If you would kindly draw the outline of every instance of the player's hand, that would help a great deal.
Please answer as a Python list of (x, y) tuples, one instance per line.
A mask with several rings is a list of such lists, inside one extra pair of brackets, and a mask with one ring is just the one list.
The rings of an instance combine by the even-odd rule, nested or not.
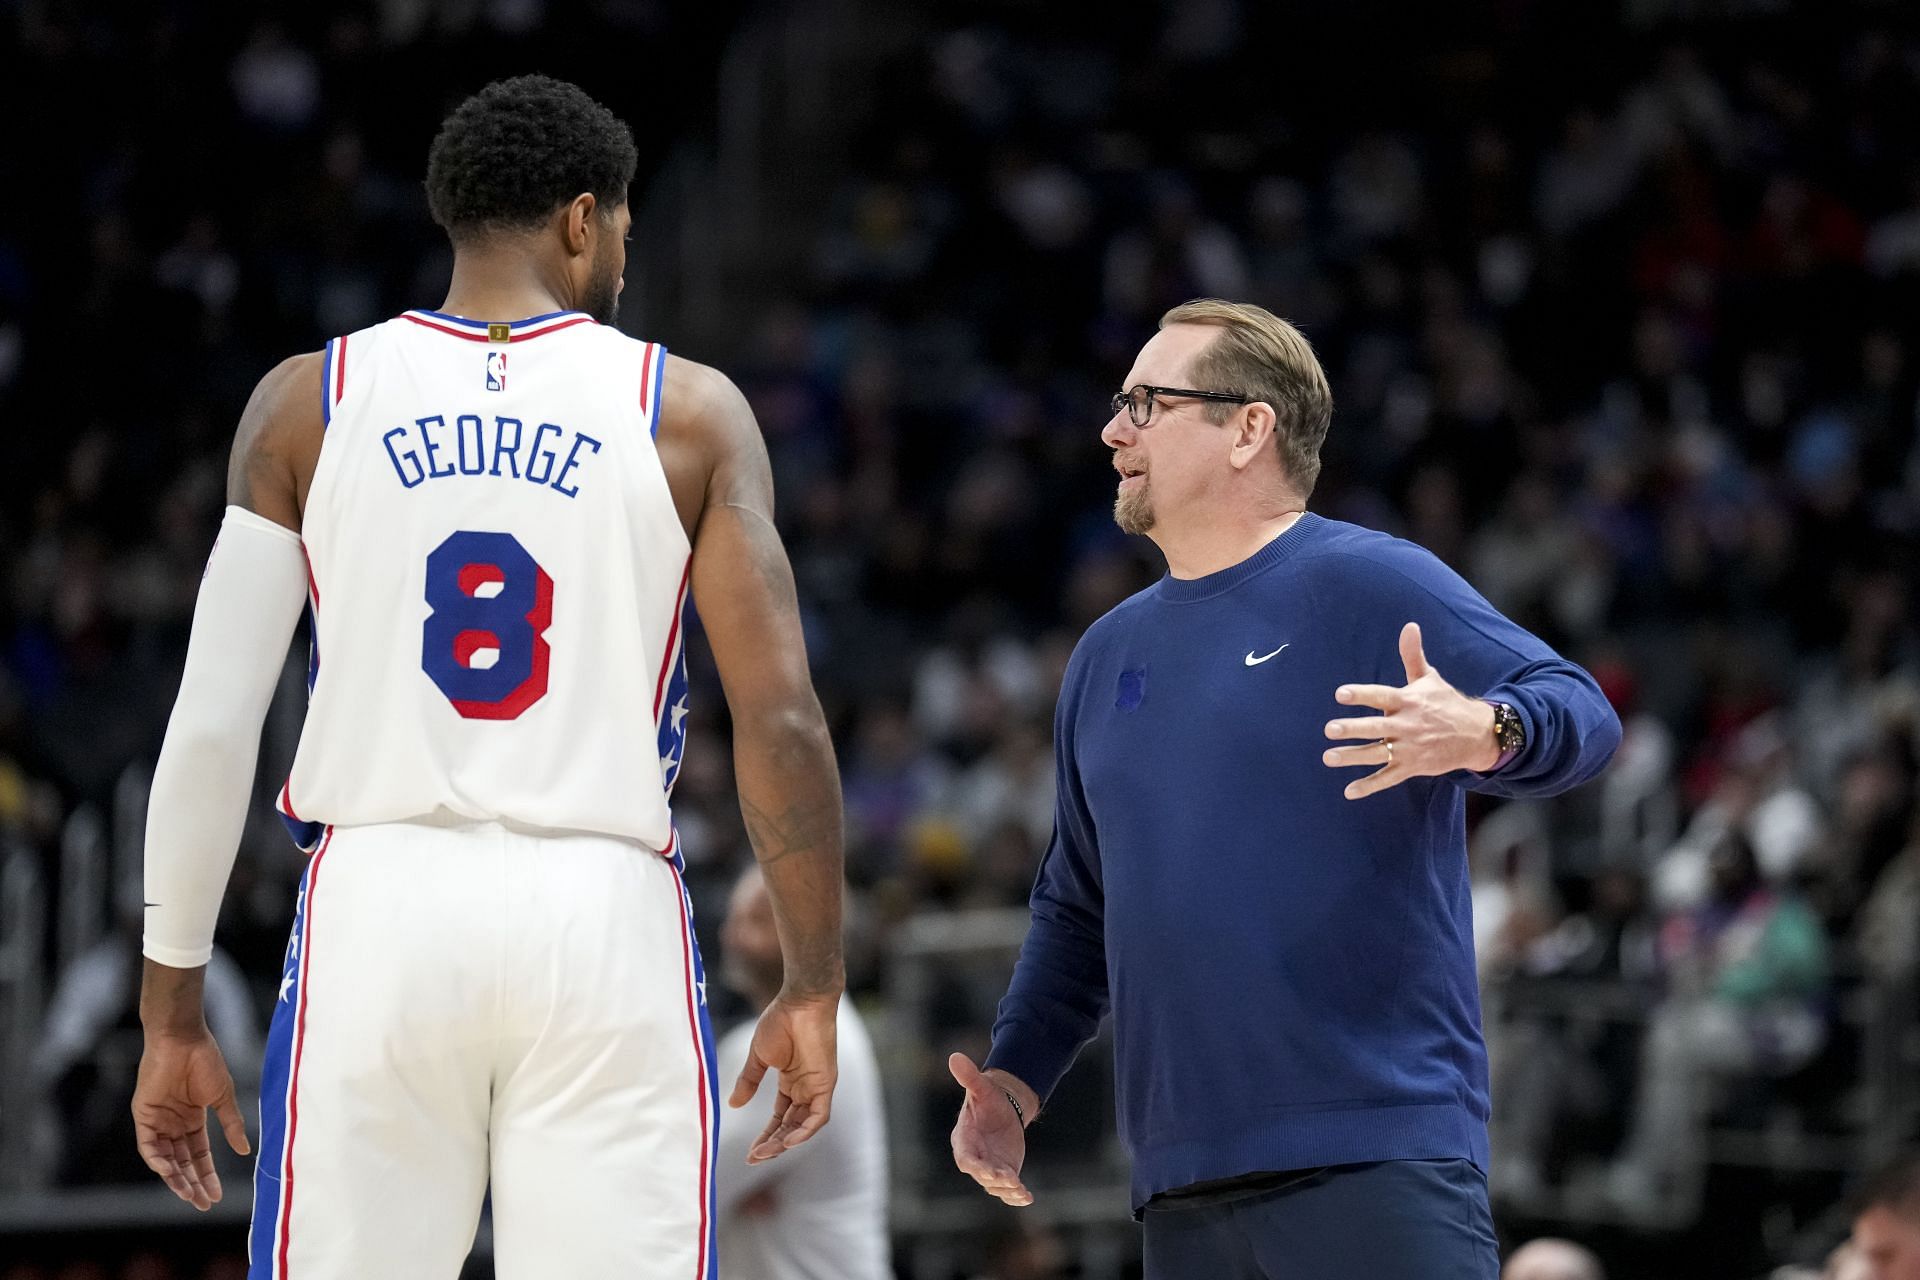
[[(1007, 1204), (1018, 1207), (1032, 1204), (1032, 1196), (1019, 1177), (1025, 1154), (1024, 1125), (994, 1077), (983, 1072), (969, 1057), (956, 1051), (948, 1060), (949, 1070), (967, 1092), (950, 1139), (956, 1167), (976, 1180), (984, 1189)], [(1019, 1083), (1010, 1078), (1009, 1088)]]
[(762, 1163), (808, 1140), (829, 1121), (832, 1096), (837, 1080), (837, 1014), (839, 995), (827, 997), (777, 997), (761, 1016), (752, 1037), (747, 1060), (729, 1098), (730, 1107), (739, 1108), (752, 1098), (769, 1068), (778, 1072), (777, 1095), (770, 1122), (748, 1152), (748, 1164)]
[(147, 1034), (132, 1102), (138, 1151), (148, 1166), (182, 1199), (203, 1212), (222, 1199), (222, 1185), (214, 1168), (206, 1112), (213, 1108), (229, 1145), (239, 1155), (249, 1154), (250, 1146), (237, 1102), (232, 1078), (212, 1035), (203, 1029), (197, 1035)]
[(1497, 763), (1501, 752), (1494, 736), (1493, 706), (1454, 689), (1425, 659), (1419, 626), (1409, 621), (1400, 632), (1399, 647), (1407, 678), (1405, 687), (1368, 684), (1341, 685), (1334, 694), (1338, 702), (1377, 708), (1382, 715), (1332, 720), (1324, 731), (1329, 739), (1369, 739), (1362, 743), (1328, 749), (1322, 759), (1328, 767), (1382, 766), (1372, 773), (1347, 784), (1344, 795), (1356, 800), (1418, 777), (1437, 776), (1464, 769), (1483, 773)]

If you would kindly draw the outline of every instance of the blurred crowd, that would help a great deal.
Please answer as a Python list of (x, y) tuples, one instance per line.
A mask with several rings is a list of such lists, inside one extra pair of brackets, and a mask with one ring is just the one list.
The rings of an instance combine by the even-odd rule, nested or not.
[[(1161, 571), (1150, 545), (1117, 533), (1100, 430), (1116, 383), (1164, 308), (1200, 294), (1254, 300), (1301, 325), (1329, 370), (1337, 406), (1315, 509), (1408, 536), (1449, 561), (1502, 610), (1593, 670), (1628, 727), (1609, 775), (1560, 802), (1473, 807), (1476, 922), (1496, 1080), (1496, 1194), (1512, 1213), (1579, 1211), (1683, 1228), (1697, 1211), (1717, 1128), (1849, 1134), (1911, 1126), (1869, 1083), (1872, 1020), (1911, 1024), (1920, 935), (1918, 571), (1920, 567), (1920, 43), (1906, 14), (1875, 4), (1501, 4), (1469, 22), (1406, 6), (1264, 6), (1241, 0), (1125, 5), (1092, 31), (1066, 6), (929, 4), (879, 78), (848, 169), (806, 219), (807, 252), (776, 276), (720, 349), (678, 349), (723, 368), (747, 391), (769, 442), (817, 680), (841, 749), (856, 905), (852, 978), (862, 995), (884, 985), (888, 938), (917, 915), (1021, 904), (1052, 827), (1050, 716), (1063, 662), (1084, 626)], [(3, 37), (16, 121), (57, 99), (79, 122), (10, 138), (0, 175), (34, 196), (0, 210), (0, 835), (54, 872), (63, 823), (158, 747), (221, 497), (226, 442), (250, 386), (279, 357), (441, 295), (449, 260), (426, 216), (419, 178), (439, 114), (491, 75), (533, 67), (575, 77), (638, 126), (642, 195), (666, 133), (703, 129), (715, 55), (737, 9), (604, 0), (563, 21), (540, 1), (387, 2), (217, 28), (184, 3), (105, 20), (45, 3)], [(126, 1057), (97, 1050), (129, 1029), (134, 924), (61, 973), (35, 1068), (57, 1111), (48, 1180), (137, 1177), (132, 1151), (109, 1155)], [(709, 671), (696, 671), (694, 725), (674, 800), (700, 908), (714, 921), (747, 850), (732, 795), (723, 700)], [(257, 1035), (289, 916), (296, 857), (264, 819), (249, 839), (223, 930), (234, 1036)], [(992, 992), (944, 1002), (924, 1065), (983, 1044)], [(636, 75), (621, 46), (707, 50)], [(626, 315), (621, 324), (676, 345), (671, 316)], [(261, 786), (286, 756), (270, 732)]]

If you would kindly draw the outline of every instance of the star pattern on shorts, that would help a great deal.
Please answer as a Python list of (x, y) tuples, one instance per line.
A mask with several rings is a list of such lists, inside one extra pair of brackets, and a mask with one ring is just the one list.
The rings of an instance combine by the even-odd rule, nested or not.
[(689, 695), (685, 655), (682, 649), (665, 689), (665, 715), (658, 723), (658, 746), (663, 785), (668, 792), (673, 788), (684, 757), (687, 736), (686, 725), (690, 710)]

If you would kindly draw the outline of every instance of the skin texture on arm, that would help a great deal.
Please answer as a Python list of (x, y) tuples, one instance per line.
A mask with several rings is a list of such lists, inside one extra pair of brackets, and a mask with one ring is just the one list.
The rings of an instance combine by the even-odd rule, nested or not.
[[(145, 1162), (185, 1201), (204, 1211), (222, 1197), (222, 1187), (213, 1166), (205, 1111), (213, 1107), (229, 1144), (242, 1155), (250, 1150), (228, 1068), (206, 1024), (203, 1002), (205, 967), (179, 968), (144, 959), (139, 1012), (144, 1030), (144, 1048), (132, 1103), (138, 1148)], [(260, 382), (243, 413), (229, 460), (227, 501), (297, 533), (321, 435), (321, 357), (315, 353), (286, 360)], [(232, 733), (258, 738), (260, 724), (233, 724)]]
[(825, 720), (811, 684), (792, 572), (773, 520), (773, 481), (764, 443), (745, 398), (723, 374), (691, 362), (669, 357), (658, 446), (680, 514), (693, 543), (692, 590), (719, 671), (734, 726), (735, 769), (743, 820), (773, 904), (784, 964), (784, 987), (763, 1015), (729, 1104), (743, 1106), (770, 1068), (780, 1073), (772, 1121), (750, 1151), (749, 1161), (765, 1160), (805, 1140), (827, 1122), (836, 1078), (835, 1018), (844, 980), (841, 943), (842, 811), (837, 769)]

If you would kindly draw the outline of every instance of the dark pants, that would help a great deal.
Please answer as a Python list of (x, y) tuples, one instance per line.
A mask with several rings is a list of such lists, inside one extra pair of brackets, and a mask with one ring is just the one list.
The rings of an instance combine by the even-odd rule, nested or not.
[(1388, 1162), (1335, 1167), (1277, 1187), (1199, 1205), (1149, 1204), (1144, 1215), (1145, 1278), (1153, 1280), (1497, 1280), (1498, 1250), (1483, 1173), (1463, 1159)]

